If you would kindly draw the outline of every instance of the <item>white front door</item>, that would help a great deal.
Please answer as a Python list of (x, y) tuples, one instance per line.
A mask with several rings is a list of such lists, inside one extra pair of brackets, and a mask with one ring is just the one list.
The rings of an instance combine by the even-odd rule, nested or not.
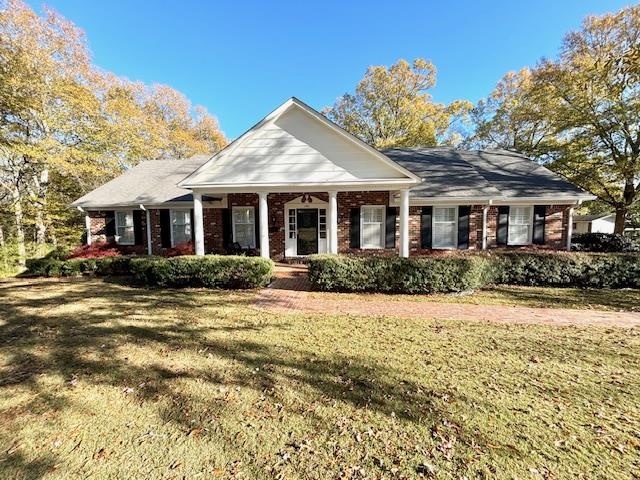
[(316, 208), (305, 205), (285, 208), (285, 257), (295, 257), (304, 256), (316, 253), (327, 253), (327, 208)]

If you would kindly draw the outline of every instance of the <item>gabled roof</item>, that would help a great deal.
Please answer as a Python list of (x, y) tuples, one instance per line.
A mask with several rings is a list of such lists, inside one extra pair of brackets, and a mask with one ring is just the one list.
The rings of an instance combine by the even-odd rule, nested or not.
[(360, 185), (364, 186), (385, 185), (413, 185), (420, 182), (420, 178), (388, 158), (378, 151), (344, 130), (307, 105), (296, 98), (292, 98), (267, 116), (242, 136), (182, 181), (180, 185), (187, 188), (257, 188), (278, 186), (331, 185)]
[(192, 202), (191, 191), (178, 187), (177, 182), (209, 160), (212, 155), (197, 155), (187, 159), (148, 160), (142, 162), (128, 170), (123, 174), (104, 184), (75, 201), (72, 205), (84, 208), (103, 208), (123, 206), (154, 205), (170, 202)]
[(415, 197), (483, 198), (496, 200), (529, 199), (541, 199), (592, 200), (594, 196), (574, 185), (558, 175), (523, 155), (505, 150), (489, 150), (467, 151), (450, 148), (426, 148), (392, 149), (383, 152), (391, 159), (422, 177), (425, 182), (411, 190)]

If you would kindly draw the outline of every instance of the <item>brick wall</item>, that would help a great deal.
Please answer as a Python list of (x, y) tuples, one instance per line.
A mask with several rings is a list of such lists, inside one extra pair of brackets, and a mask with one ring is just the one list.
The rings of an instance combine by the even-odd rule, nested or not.
[[(568, 210), (572, 205), (549, 205), (546, 207), (545, 220), (545, 244), (540, 246), (559, 250), (565, 248), (566, 244), (566, 239), (568, 219)], [(488, 248), (493, 248), (497, 247), (496, 238), (498, 206), (491, 206), (488, 213), (487, 230), (487, 238)], [(478, 237), (481, 239), (481, 232)]]
[[(87, 212), (90, 218), (90, 228), (92, 240), (92, 243), (99, 242), (113, 242), (115, 238), (106, 236), (106, 211), (91, 211)], [(143, 245), (118, 245), (118, 250), (126, 254), (144, 254), (147, 250), (146, 225), (146, 218), (143, 211), (141, 219), (141, 227), (144, 233), (143, 241)]]
[[(360, 250), (350, 248), (350, 210), (365, 205), (377, 205), (388, 206), (390, 192), (338, 192), (338, 249), (339, 253), (397, 254), (399, 247), (399, 214), (396, 219), (396, 243), (393, 249)], [(285, 204), (303, 193), (274, 193), (268, 195), (270, 252), (271, 258), (278, 261), (284, 257), (285, 239)], [(546, 208), (545, 231), (545, 247), (562, 250), (566, 244), (566, 239), (569, 205), (551, 205)], [(225, 253), (223, 233), (222, 208), (203, 208), (205, 253)], [(422, 207), (412, 205), (409, 209), (409, 240), (410, 255), (420, 255), (429, 254), (433, 250), (421, 248), (421, 215)], [(482, 205), (476, 205), (471, 208), (469, 224), (469, 249), (482, 249)], [(92, 241), (107, 241), (105, 229), (105, 211), (100, 211), (89, 211)], [(160, 217), (160, 209), (150, 209), (153, 254), (161, 254), (163, 250), (161, 242)], [(257, 194), (228, 194), (229, 206), (252, 206), (256, 208), (256, 222), (260, 221), (257, 209), (259, 201)], [(489, 248), (496, 248), (497, 205), (488, 208), (487, 243)], [(142, 213), (143, 245), (131, 246), (121, 246), (122, 251), (129, 253), (147, 253), (146, 214)], [(323, 191), (309, 194), (328, 203), (328, 194)]]

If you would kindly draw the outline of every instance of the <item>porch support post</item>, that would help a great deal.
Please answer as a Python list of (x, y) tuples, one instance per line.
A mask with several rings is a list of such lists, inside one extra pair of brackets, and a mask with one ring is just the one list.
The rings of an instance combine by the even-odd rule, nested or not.
[(146, 226), (147, 248), (147, 253), (148, 255), (152, 255), (153, 251), (152, 244), (152, 234), (151, 217), (149, 209), (145, 209), (146, 213)]
[(486, 250), (487, 248), (487, 229), (488, 213), (489, 207), (490, 206), (487, 205), (483, 206), (482, 215), (482, 250)]
[(262, 258), (270, 258), (268, 223), (268, 204), (267, 200), (268, 192), (258, 192), (259, 200), (259, 223), (260, 245), (260, 253)]
[(85, 219), (86, 239), (86, 244), (91, 246), (92, 242), (91, 225), (91, 221), (90, 217), (88, 213), (86, 213), (85, 215)]
[(203, 216), (202, 197), (200, 193), (193, 192), (194, 221), (195, 254), (199, 256), (204, 256), (205, 252), (204, 245)]
[(570, 207), (568, 210), (568, 216), (566, 234), (567, 235), (566, 242), (566, 249), (567, 251), (571, 251), (572, 238), (573, 228), (573, 219), (574, 207)]
[(338, 254), (338, 221), (337, 198), (337, 191), (329, 191), (329, 234), (329, 253), (334, 254)]
[(399, 256), (405, 258), (409, 256), (409, 189), (405, 189), (400, 191), (400, 243)]

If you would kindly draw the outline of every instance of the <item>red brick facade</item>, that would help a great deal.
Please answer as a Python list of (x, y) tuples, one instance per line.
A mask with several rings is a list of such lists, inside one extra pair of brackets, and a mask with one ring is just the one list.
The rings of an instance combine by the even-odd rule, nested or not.
[[(338, 209), (338, 253), (348, 253), (363, 252), (363, 250), (350, 248), (351, 209), (367, 205), (378, 205), (389, 206), (389, 191), (364, 192), (339, 192), (337, 197)], [(285, 239), (285, 204), (304, 194), (303, 193), (274, 193), (268, 195), (269, 215), (268, 214), (270, 254), (272, 259), (279, 260), (284, 257)], [(569, 205), (550, 205), (546, 208), (545, 231), (545, 247), (561, 250), (566, 244), (566, 237)], [(223, 208), (203, 208), (203, 215), (205, 253), (225, 253), (223, 217)], [(429, 253), (433, 250), (421, 248), (421, 217), (422, 207), (412, 205), (409, 209), (409, 243), (410, 255), (421, 255)], [(474, 204), (471, 208), (469, 219), (469, 249), (482, 249), (482, 220), (483, 206)], [(161, 237), (160, 210), (150, 208), (152, 249), (153, 254), (159, 254), (163, 252)], [(90, 211), (90, 224), (93, 241), (106, 241), (105, 220), (105, 211)], [(253, 206), (256, 210), (256, 222), (258, 222), (258, 195), (253, 193), (228, 194), (228, 206)], [(487, 235), (487, 248), (496, 248), (496, 231), (498, 207), (492, 206), (488, 208)], [(144, 232), (142, 245), (122, 246), (122, 250), (128, 253), (147, 253), (146, 214), (141, 214), (141, 226)], [(368, 254), (390, 254), (397, 253), (399, 248), (399, 216), (396, 216), (396, 240), (394, 249), (365, 250)], [(325, 191), (309, 194), (328, 203), (328, 195)]]

